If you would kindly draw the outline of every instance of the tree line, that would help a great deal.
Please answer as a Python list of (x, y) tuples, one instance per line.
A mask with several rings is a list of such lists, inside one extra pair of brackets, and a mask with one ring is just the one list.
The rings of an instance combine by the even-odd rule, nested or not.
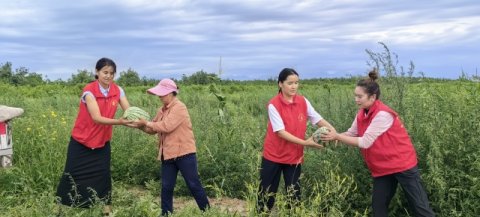
[[(35, 86), (47, 84), (75, 85), (80, 84), (85, 84), (93, 81), (95, 76), (94, 72), (85, 69), (81, 70), (77, 70), (77, 72), (72, 74), (67, 80), (58, 79), (53, 81), (36, 72), (31, 72), (27, 67), (20, 67), (13, 70), (11, 62), (0, 64), (0, 83), (10, 84), (16, 86)], [(130, 68), (128, 70), (120, 72), (116, 77), (116, 81), (119, 85), (126, 86), (151, 86), (156, 85), (159, 81), (159, 79), (147, 78), (146, 76), (140, 77), (137, 71)], [(183, 84), (208, 84), (222, 81), (216, 73), (209, 73), (201, 70), (189, 75), (183, 74), (180, 80), (172, 78), (174, 80)]]

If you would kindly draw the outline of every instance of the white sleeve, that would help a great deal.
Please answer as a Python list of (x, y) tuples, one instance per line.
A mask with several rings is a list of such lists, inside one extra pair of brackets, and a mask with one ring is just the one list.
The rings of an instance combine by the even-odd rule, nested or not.
[(285, 128), (283, 121), (280, 115), (276, 109), (273, 104), (269, 104), (268, 107), (268, 112), (269, 120), (272, 126), (273, 132), (276, 132), (280, 130), (284, 130)]
[(124, 97), (125, 95), (125, 91), (123, 89), (123, 87), (122, 89), (119, 85), (118, 87), (120, 91), (120, 98)]
[(352, 137), (358, 137), (358, 133), (357, 120), (357, 116), (355, 116), (355, 118), (351, 126), (344, 134)]
[(305, 99), (307, 106), (307, 116), (310, 121), (313, 124), (311, 125), (316, 125), (317, 123), (323, 119), (323, 117), (317, 112), (315, 110), (309, 101), (305, 98)]
[(394, 119), (393, 115), (389, 113), (384, 111), (379, 111), (376, 115), (366, 130), (362, 137), (359, 138), (359, 147), (362, 148), (366, 149), (370, 147), (378, 137), (388, 130), (393, 124)]
[(85, 98), (87, 95), (90, 95), (95, 98), (92, 92), (88, 91), (87, 91), (83, 92), (83, 93), (81, 97), (81, 101), (82, 103), (86, 103)]

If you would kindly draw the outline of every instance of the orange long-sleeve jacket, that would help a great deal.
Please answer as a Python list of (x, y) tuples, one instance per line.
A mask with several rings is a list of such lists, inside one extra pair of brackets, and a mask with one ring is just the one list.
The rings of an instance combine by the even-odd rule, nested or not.
[(159, 146), (157, 159), (161, 160), (162, 154), (164, 160), (172, 159), (192, 153), (196, 152), (195, 140), (193, 132), (191, 120), (186, 105), (176, 98), (167, 105), (160, 108), (153, 120), (147, 123), (147, 127), (152, 128), (157, 134), (159, 139), (158, 148)]

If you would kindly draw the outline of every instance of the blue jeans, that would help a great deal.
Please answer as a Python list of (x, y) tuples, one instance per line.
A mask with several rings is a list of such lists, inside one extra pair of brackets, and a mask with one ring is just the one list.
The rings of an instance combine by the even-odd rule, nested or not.
[(194, 198), (199, 208), (204, 212), (210, 205), (207, 196), (203, 187), (200, 181), (198, 173), (197, 162), (195, 153), (192, 153), (172, 159), (167, 160), (163, 160), (161, 168), (162, 172), (161, 179), (162, 183), (161, 192), (161, 203), (162, 215), (167, 215), (173, 212), (173, 195), (174, 189), (176, 182), (178, 171), (180, 171), (185, 180), (186, 184)]

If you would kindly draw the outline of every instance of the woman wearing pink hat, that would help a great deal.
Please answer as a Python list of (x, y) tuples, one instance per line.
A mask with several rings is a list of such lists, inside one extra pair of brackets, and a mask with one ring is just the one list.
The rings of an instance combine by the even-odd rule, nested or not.
[(199, 178), (197, 165), (195, 140), (192, 128), (190, 117), (186, 105), (175, 97), (179, 91), (174, 81), (170, 79), (162, 79), (156, 86), (147, 90), (148, 93), (159, 96), (160, 100), (162, 101), (163, 105), (152, 121), (140, 120), (135, 123), (140, 129), (149, 134), (158, 134), (159, 141), (158, 158), (162, 163), (161, 168), (162, 172), (161, 207), (163, 216), (173, 212), (173, 193), (176, 182), (177, 173), (180, 171), (189, 189), (196, 201), (200, 209), (204, 212), (209, 206), (209, 202), (204, 189)]

